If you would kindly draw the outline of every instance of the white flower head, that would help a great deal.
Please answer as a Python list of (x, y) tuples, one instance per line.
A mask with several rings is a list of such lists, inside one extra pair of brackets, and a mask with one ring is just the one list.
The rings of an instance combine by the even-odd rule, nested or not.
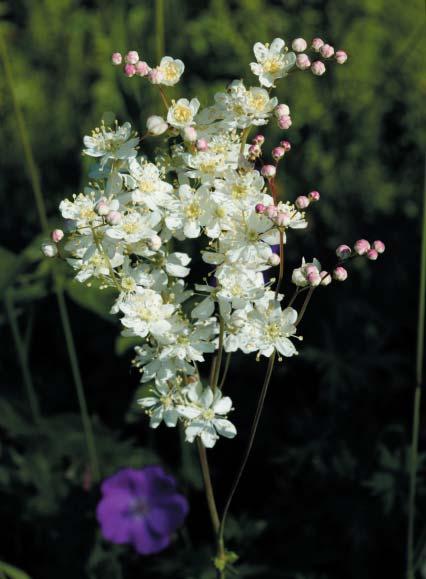
[(277, 38), (270, 44), (263, 44), (259, 42), (254, 45), (253, 49), (257, 62), (250, 65), (253, 73), (258, 76), (260, 84), (266, 87), (274, 87), (274, 81), (285, 76), (288, 72), (296, 63), (296, 55), (292, 52), (287, 52), (284, 50), (285, 44), (284, 40)]
[(159, 66), (157, 67), (161, 74), (161, 80), (160, 84), (168, 86), (172, 86), (178, 83), (184, 71), (185, 67), (184, 63), (178, 59), (174, 59), (168, 56), (162, 58)]
[(179, 414), (187, 421), (187, 425), (185, 429), (186, 439), (189, 442), (193, 442), (198, 435), (200, 437), (205, 447), (210, 448), (214, 446), (220, 435), (229, 438), (234, 438), (237, 432), (235, 426), (225, 417), (232, 410), (232, 400), (228, 397), (223, 397), (220, 389), (216, 388), (214, 394), (210, 387), (205, 388), (198, 382), (189, 386), (186, 390), (188, 402), (177, 407)]
[(162, 180), (160, 176), (160, 172), (157, 166), (152, 163), (147, 162), (142, 159), (138, 160), (132, 158), (129, 162), (129, 174), (134, 181), (128, 185), (134, 185), (135, 189), (132, 192), (132, 202), (139, 204), (144, 204), (150, 209), (154, 211), (160, 207), (164, 207), (170, 202), (171, 198), (169, 194), (173, 189), (172, 185)]
[(281, 355), (286, 357), (290, 357), (297, 354), (297, 350), (289, 338), (295, 336), (296, 330), (297, 311), (290, 307), (282, 310), (278, 301), (272, 299), (268, 307), (255, 307), (248, 315), (248, 320), (243, 329), (244, 339), (244, 347), (241, 349), (245, 352), (258, 351), (258, 355), (270, 357), (275, 350)]
[(131, 138), (131, 124), (127, 122), (120, 126), (118, 124), (113, 128), (106, 127), (103, 123), (92, 132), (91, 136), (85, 136), (83, 140), (85, 147), (83, 153), (89, 156), (101, 158), (101, 168), (109, 160), (134, 158), (137, 154), (136, 147), (139, 143), (139, 139), (135, 137)]
[(170, 329), (170, 323), (168, 320), (175, 310), (174, 304), (165, 304), (160, 294), (151, 289), (147, 289), (141, 293), (131, 294), (120, 304), (120, 310), (125, 314), (121, 321), (125, 329), (122, 335), (146, 337), (150, 332), (154, 337), (162, 334)]
[(171, 106), (168, 111), (167, 118), (167, 122), (172, 126), (176, 128), (183, 128), (194, 124), (194, 118), (198, 111), (200, 103), (196, 98), (189, 100), (181, 97), (177, 102), (173, 101)]
[(151, 428), (157, 428), (163, 420), (167, 427), (175, 427), (179, 418), (179, 414), (176, 408), (176, 404), (181, 400), (180, 392), (176, 383), (171, 385), (167, 382), (157, 381), (155, 387), (151, 389), (151, 396), (146, 396), (137, 400), (137, 403), (142, 406), (150, 417), (150, 424)]

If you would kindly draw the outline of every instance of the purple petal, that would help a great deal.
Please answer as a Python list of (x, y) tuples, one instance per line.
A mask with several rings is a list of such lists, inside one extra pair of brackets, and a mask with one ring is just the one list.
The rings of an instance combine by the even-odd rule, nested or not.
[(162, 534), (170, 534), (182, 525), (189, 510), (188, 502), (184, 496), (177, 494), (167, 501), (160, 505), (153, 506), (147, 514), (146, 519), (148, 526), (157, 533)]
[(102, 493), (105, 495), (115, 493), (118, 491), (126, 492), (130, 495), (135, 496), (144, 496), (146, 493), (146, 489), (147, 477), (144, 470), (139, 470), (128, 468), (127, 469), (123, 469), (114, 475), (104, 480), (101, 487)]
[(147, 521), (143, 518), (141, 518), (132, 520), (131, 531), (131, 536), (130, 540), (135, 549), (139, 554), (144, 555), (154, 554), (159, 552), (165, 548), (170, 544), (170, 538), (169, 534), (163, 535), (156, 533), (147, 525)]
[(106, 539), (118, 544), (122, 544), (129, 541), (130, 533), (130, 529), (129, 524), (131, 520), (131, 516), (129, 513), (129, 493), (118, 491), (111, 495), (103, 498), (98, 504), (96, 513), (98, 521), (101, 527), (102, 534)]
[(176, 492), (176, 481), (173, 476), (167, 475), (161, 466), (150, 466), (143, 469), (146, 477), (146, 492), (150, 504), (167, 498), (174, 495)]

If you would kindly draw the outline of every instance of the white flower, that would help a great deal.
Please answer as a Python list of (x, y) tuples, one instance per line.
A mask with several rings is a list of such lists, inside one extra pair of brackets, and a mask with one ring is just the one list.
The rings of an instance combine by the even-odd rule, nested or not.
[(251, 125), (261, 125), (266, 124), (278, 102), (276, 97), (271, 99), (268, 92), (265, 89), (257, 87), (246, 88), (241, 80), (234, 80), (228, 87), (226, 92), (215, 94), (217, 116), (226, 120), (230, 127), (245, 128)]
[(279, 78), (284, 77), (291, 68), (295, 65), (296, 59), (296, 55), (292, 52), (283, 52), (285, 44), (284, 40), (277, 38), (272, 41), (271, 45), (263, 44), (259, 42), (254, 45), (253, 49), (257, 62), (250, 65), (253, 73), (258, 76), (260, 84), (267, 87), (274, 87), (274, 81)]
[(166, 56), (161, 59), (160, 65), (157, 67), (161, 74), (161, 84), (168, 86), (172, 86), (178, 83), (182, 74), (183, 74), (185, 67), (184, 63), (178, 59), (174, 59), (168, 56)]
[(150, 424), (151, 428), (157, 428), (163, 420), (167, 427), (175, 427), (179, 418), (179, 414), (176, 408), (176, 403), (179, 398), (179, 391), (176, 384), (169, 386), (169, 383), (157, 381), (155, 387), (151, 389), (151, 396), (142, 397), (136, 402), (145, 409), (150, 417)]
[(167, 206), (171, 199), (170, 193), (173, 189), (172, 185), (164, 181), (160, 177), (160, 170), (152, 163), (148, 163), (142, 159), (138, 160), (132, 158), (129, 162), (129, 172), (134, 181), (134, 185), (135, 189), (132, 193), (132, 199), (134, 203), (141, 204), (145, 204), (150, 210), (155, 211), (159, 207)]
[(168, 320), (175, 310), (174, 304), (164, 304), (163, 300), (160, 294), (150, 289), (146, 289), (144, 292), (130, 295), (120, 304), (120, 310), (125, 314), (120, 323), (128, 329), (123, 331), (123, 335), (129, 336), (136, 335), (141, 337), (145, 337), (150, 333), (154, 336), (159, 336), (169, 330), (171, 326)]
[(301, 267), (294, 269), (292, 273), (292, 283), (299, 287), (305, 287), (313, 284), (308, 280), (308, 275), (313, 273), (318, 279), (318, 284), (321, 280), (320, 276), (321, 266), (319, 261), (314, 258), (312, 263), (307, 263), (303, 257)]
[[(94, 195), (85, 195), (81, 193), (73, 196), (73, 201), (66, 199), (62, 200), (59, 206), (59, 209), (63, 217), (63, 218), (75, 221), (75, 228), (82, 230), (81, 233), (90, 233), (90, 226), (96, 226), (102, 224), (103, 222), (102, 218), (96, 213), (95, 209), (98, 199), (96, 199)], [(109, 210), (117, 210), (119, 205), (118, 200), (113, 200), (108, 204)], [(88, 231), (82, 231), (87, 227)]]
[(133, 244), (143, 239), (148, 239), (156, 234), (155, 226), (161, 221), (161, 215), (157, 212), (147, 212), (142, 214), (136, 211), (132, 211), (125, 214), (122, 218), (119, 224), (107, 228), (106, 233), (110, 238), (123, 240), (126, 243)]
[(183, 128), (194, 124), (194, 118), (200, 106), (198, 99), (194, 98), (190, 100), (182, 98), (176, 102), (172, 100), (172, 106), (169, 108), (167, 116), (167, 122), (172, 126), (176, 128)]
[(251, 212), (257, 203), (262, 203), (267, 206), (273, 203), (272, 197), (265, 193), (265, 183), (264, 179), (257, 170), (251, 170), (246, 172), (240, 173), (234, 170), (230, 170), (225, 173), (221, 179), (216, 179), (214, 183), (214, 190), (211, 194), (211, 198), (223, 208), (227, 213), (233, 216), (237, 214), (241, 216), (241, 211)]
[(93, 131), (91, 136), (85, 136), (83, 140), (85, 147), (83, 153), (89, 156), (101, 158), (101, 168), (110, 159), (128, 159), (137, 156), (136, 146), (140, 143), (138, 138), (130, 138), (131, 134), (131, 127), (130, 123), (126, 122), (122, 126), (116, 125), (114, 129), (108, 128), (103, 124), (98, 128)]
[(194, 367), (183, 359), (175, 358), (165, 358), (159, 359), (159, 351), (162, 351), (157, 347), (154, 348), (146, 344), (142, 347), (135, 347), (136, 356), (133, 361), (133, 365), (142, 373), (141, 382), (144, 383), (154, 380), (161, 382), (169, 381), (175, 379), (177, 375), (181, 374), (189, 376), (195, 373)]
[[(110, 267), (115, 268), (121, 265), (124, 261), (124, 257), (117, 247), (115, 242), (106, 238), (99, 240), (103, 250), (100, 252), (97, 245), (94, 241), (93, 237), (88, 236), (78, 236), (72, 239), (66, 244), (65, 249), (71, 253), (75, 257), (66, 259), (71, 266), (78, 271), (76, 278), (79, 282), (86, 282), (90, 277), (103, 278), (109, 278), (110, 274)], [(109, 279), (110, 284), (113, 285), (113, 281)]]
[(197, 322), (194, 324), (180, 316), (174, 316), (170, 321), (171, 325), (170, 330), (159, 339), (161, 347), (160, 359), (175, 357), (190, 362), (200, 362), (204, 361), (203, 353), (213, 353), (216, 348), (215, 341), (215, 337), (218, 332), (218, 325), (215, 318)]
[(262, 273), (247, 269), (240, 268), (234, 266), (222, 265), (216, 269), (216, 276), (219, 286), (216, 293), (217, 297), (230, 302), (233, 308), (237, 309), (246, 307), (248, 303), (261, 298), (264, 292), (264, 281)]
[(161, 116), (153, 115), (147, 118), (146, 127), (149, 133), (154, 136), (158, 136), (162, 134), (168, 130), (169, 126)]
[(185, 429), (186, 439), (189, 442), (193, 442), (196, 437), (200, 437), (205, 447), (210, 448), (214, 446), (220, 435), (229, 438), (234, 438), (237, 432), (235, 426), (228, 420), (224, 417), (232, 410), (232, 400), (228, 397), (223, 397), (221, 392), (217, 387), (214, 394), (209, 386), (204, 389), (198, 381), (197, 383), (190, 385), (187, 389), (188, 404), (178, 406), (177, 408), (180, 415), (189, 422)]
[(180, 185), (178, 192), (178, 198), (171, 203), (168, 209), (168, 214), (165, 219), (166, 226), (177, 236), (184, 236), (188, 238), (195, 238), (199, 236), (201, 232), (201, 219), (203, 212), (200, 197), (201, 188), (197, 191), (192, 188), (188, 185)]

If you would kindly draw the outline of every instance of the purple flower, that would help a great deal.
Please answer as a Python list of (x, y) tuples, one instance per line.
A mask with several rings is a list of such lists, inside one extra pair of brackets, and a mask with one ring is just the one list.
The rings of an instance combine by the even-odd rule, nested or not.
[(170, 544), (171, 534), (182, 525), (189, 509), (187, 499), (176, 491), (176, 480), (171, 476), (166, 474), (161, 466), (151, 466), (141, 469), (127, 468), (104, 480), (101, 487), (103, 496), (97, 507), (97, 516), (104, 538), (116, 544), (132, 544), (138, 553), (145, 555), (156, 553), (164, 549)]

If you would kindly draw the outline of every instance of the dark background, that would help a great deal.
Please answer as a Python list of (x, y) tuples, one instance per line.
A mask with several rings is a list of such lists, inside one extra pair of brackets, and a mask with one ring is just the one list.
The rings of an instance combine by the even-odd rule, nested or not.
[[(408, 465), (415, 359), (419, 265), (421, 195), (424, 169), (424, 8), (421, 0), (332, 0), (213, 0), (207, 1), (165, 0), (164, 18), (155, 10), (159, 3), (145, 1), (11, 0), (0, 2), (0, 30), (7, 42), (17, 100), (23, 111), (41, 181), (51, 227), (59, 223), (57, 207), (61, 199), (83, 189), (88, 166), (81, 156), (82, 136), (99, 124), (104, 111), (114, 111), (120, 121), (130, 120), (141, 133), (147, 116), (161, 111), (156, 91), (139, 79), (127, 79), (109, 64), (112, 51), (135, 49), (152, 64), (164, 53), (181, 59), (187, 64), (183, 80), (172, 92), (174, 96), (198, 96), (204, 106), (226, 82), (242, 76), (255, 84), (249, 69), (253, 42), (319, 36), (350, 54), (346, 66), (330, 66), (324, 77), (296, 73), (278, 84), (278, 98), (292, 108), (293, 126), (284, 135), (294, 147), (285, 159), (280, 188), (285, 199), (318, 189), (322, 200), (311, 210), (308, 232), (292, 232), (287, 249), (287, 269), (299, 265), (301, 256), (319, 258), (325, 268), (333, 266), (335, 246), (361, 238), (384, 240), (387, 250), (377, 262), (354, 261), (348, 281), (317, 292), (303, 321), (300, 357), (283, 362), (275, 371), (254, 450), (232, 509), (227, 543), (241, 555), (240, 577), (311, 579), (400, 579), (405, 562)], [(151, 431), (144, 416), (134, 406), (139, 376), (131, 367), (132, 352), (119, 337), (119, 323), (108, 314), (109, 294), (98, 295), (73, 283), (70, 270), (40, 258), (40, 227), (10, 94), (2, 67), (0, 77), (0, 293), (11, 301), (23, 343), (21, 350), (34, 385), (43, 419), (34, 425), (25, 392), (19, 360), (6, 308), (0, 305), (0, 522), (0, 559), (21, 567), (34, 579), (170, 577), (208, 579), (212, 536), (193, 447), (182, 445), (176, 430)], [(103, 542), (93, 513), (100, 494), (90, 469), (75, 390), (54, 290), (53, 275), (62, 280), (103, 477), (125, 467), (160, 462), (176, 476), (192, 504), (188, 523), (171, 548), (155, 557), (140, 558), (130, 549)], [(244, 446), (266, 363), (235, 355), (227, 388), (237, 408), (232, 417), (240, 433), (234, 441), (221, 441), (209, 455), (219, 504), (223, 502)], [(421, 536), (426, 520), (424, 453), (418, 479), (417, 536)], [(272, 125), (266, 132), (271, 148), (284, 134)]]

